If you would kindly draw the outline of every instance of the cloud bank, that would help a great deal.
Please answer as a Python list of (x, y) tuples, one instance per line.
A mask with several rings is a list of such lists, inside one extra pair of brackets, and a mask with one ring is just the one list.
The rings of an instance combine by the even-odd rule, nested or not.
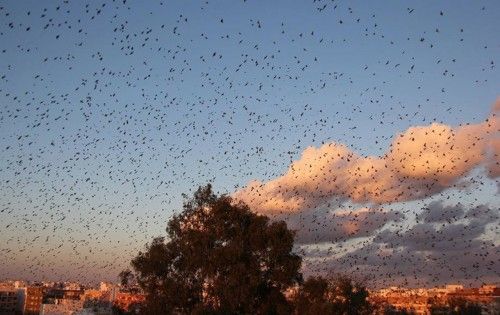
[(499, 155), (500, 151), (500, 126), (498, 116), (500, 112), (500, 99), (498, 99), (489, 117), (482, 122), (454, 127), (436, 122), (426, 126), (414, 126), (395, 136), (389, 148), (383, 156), (373, 156), (363, 157), (342, 144), (331, 142), (319, 147), (309, 147), (304, 150), (300, 159), (292, 163), (284, 175), (268, 182), (252, 181), (244, 188), (234, 193), (235, 199), (245, 201), (254, 211), (267, 214), (294, 213), (319, 207), (332, 200), (341, 202), (347, 200), (357, 203), (384, 204), (422, 199), (442, 191), (452, 186), (473, 169), (480, 166), (485, 167), (490, 178), (500, 177)]
[[(434, 283), (446, 283), (450, 279), (465, 283), (481, 280), (486, 281), (496, 281), (500, 272), (498, 262), (500, 258), (500, 246), (496, 242), (483, 238), (488, 225), (497, 226), (499, 218), (498, 210), (483, 204), (467, 210), (460, 204), (452, 206), (446, 205), (441, 201), (433, 202), (422, 214), (424, 222), (415, 225), (404, 231), (392, 231), (388, 229), (383, 230), (374, 237), (374, 241), (345, 255), (328, 265), (338, 271), (348, 272), (360, 267), (373, 280), (391, 278), (396, 282), (414, 285), (428, 286)], [(442, 213), (449, 217), (443, 220)], [(449, 210), (454, 216), (446, 214)]]
[(500, 267), (498, 263), (500, 256), (500, 248), (499, 243), (484, 237), (488, 226), (494, 227), (498, 226), (499, 220), (498, 208), (494, 208), (484, 204), (468, 209), (461, 204), (447, 205), (442, 201), (434, 201), (420, 213), (420, 222), (404, 230), (399, 230), (384, 229), (374, 235), (373, 242), (367, 242), (362, 246), (339, 257), (332, 257), (328, 251), (305, 260), (306, 271), (315, 273), (319, 272), (327, 273), (331, 271), (337, 272), (362, 274), (372, 283), (376, 286), (387, 286), (387, 279), (391, 279), (391, 283), (415, 286), (427, 286), (447, 283), (450, 279), (465, 284), (480, 281), (497, 281), (500, 274)]
[(405, 218), (399, 211), (388, 211), (377, 208), (373, 209), (365, 207), (353, 210), (346, 210), (338, 209), (333, 211), (326, 208), (292, 214), (282, 215), (281, 218), (285, 219), (290, 229), (296, 230), (296, 242), (299, 244), (310, 244), (326, 242), (336, 242), (354, 238), (366, 237), (371, 235), (387, 223), (393, 221), (397, 222)]

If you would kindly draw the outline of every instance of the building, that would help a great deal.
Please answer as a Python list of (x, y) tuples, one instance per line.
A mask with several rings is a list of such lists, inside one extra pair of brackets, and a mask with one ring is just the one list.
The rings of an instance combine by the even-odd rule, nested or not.
[(107, 282), (101, 282), (99, 287), (100, 291), (110, 291), (116, 288), (117, 286), (115, 284)]
[(445, 286), (446, 292), (447, 293), (452, 293), (457, 291), (462, 290), (464, 289), (463, 285), (455, 284), (449, 284)]
[(370, 299), (379, 303), (393, 310), (407, 310), (419, 315), (430, 315), (431, 307), (434, 306), (445, 308), (449, 306), (450, 300), (457, 299), (462, 300), (479, 305), (482, 309), (482, 314), (489, 315), (497, 315), (500, 308), (500, 296), (497, 294), (500, 293), (496, 285), (484, 285), (480, 288), (465, 288), (457, 283), (438, 288), (421, 288), (417, 289), (399, 288), (393, 288), (393, 287), (371, 292)]
[(102, 292), (102, 296), (107, 298), (105, 299), (109, 301), (111, 302), (115, 300), (116, 296), (120, 289), (118, 285), (110, 283), (104, 282), (102, 282), (101, 281), (99, 290)]
[(78, 314), (84, 310), (83, 301), (71, 299), (63, 299), (59, 300), (56, 300), (54, 304), (43, 304), (40, 315), (71, 315)]
[(494, 293), (497, 288), (497, 286), (495, 285), (484, 285), (480, 288), (479, 289), (479, 293), (481, 294), (490, 295)]
[(0, 315), (12, 315), (19, 314), (18, 305), (18, 294), (16, 289), (12, 288), (0, 288)]
[(75, 290), (71, 289), (67, 289), (51, 288), (46, 292), (45, 297), (46, 300), (67, 299), (80, 300), (83, 295), (85, 291), (85, 290), (81, 289)]
[(41, 311), (41, 307), (43, 298), (43, 287), (36, 286), (26, 287), (26, 299), (24, 305), (24, 315), (39, 315)]
[(130, 312), (139, 307), (141, 303), (143, 303), (145, 299), (145, 295), (137, 293), (119, 292), (120, 293), (117, 293), (115, 298), (113, 302), (113, 306), (123, 311)]

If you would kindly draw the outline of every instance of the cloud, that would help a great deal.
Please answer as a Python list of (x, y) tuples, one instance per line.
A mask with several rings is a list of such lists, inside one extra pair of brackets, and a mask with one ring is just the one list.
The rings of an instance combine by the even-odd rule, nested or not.
[(495, 178), (500, 176), (500, 136), (498, 135), (497, 134), (496, 138), (491, 139), (490, 148), (490, 158), (487, 165), (488, 173), (489, 177), (491, 178)]
[(395, 211), (386, 211), (382, 209), (372, 209), (367, 207), (353, 210), (340, 210), (332, 211), (327, 208), (317, 209), (314, 211), (301, 212), (292, 214), (282, 215), (279, 219), (284, 219), (287, 223), (288, 227), (296, 231), (296, 242), (299, 244), (309, 244), (327, 242), (336, 242), (344, 240), (369, 236), (379, 229), (386, 225), (389, 221), (400, 221), (403, 217), (402, 213)]
[[(374, 243), (383, 243), (388, 244), (392, 247), (405, 247), (413, 251), (438, 251), (442, 252), (455, 251), (464, 251), (479, 246), (483, 242), (478, 238), (483, 235), (488, 224), (497, 222), (499, 218), (498, 214), (492, 209), (486, 205), (480, 205), (473, 208), (465, 213), (462, 205), (446, 206), (440, 201), (431, 204), (421, 216), (424, 218), (424, 223), (417, 223), (404, 232), (385, 230), (381, 231), (374, 239)], [(452, 224), (451, 219), (452, 217), (454, 222)], [(459, 220), (463, 222), (455, 222)], [(450, 223), (443, 223), (446, 221)]]
[(487, 239), (487, 225), (498, 225), (499, 216), (496, 209), (484, 205), (480, 205), (466, 211), (462, 205), (445, 206), (440, 202), (428, 207), (425, 211), (429, 212), (435, 210), (439, 213), (446, 209), (456, 212), (460, 222), (449, 223), (441, 220), (425, 223), (418, 223), (404, 231), (399, 230), (395, 231), (388, 229), (383, 230), (375, 236), (373, 242), (364, 242), (363, 245), (339, 257), (330, 251), (324, 251), (322, 257), (318, 254), (313, 257), (306, 257), (304, 262), (307, 273), (328, 273), (329, 271), (345, 273), (352, 273), (362, 276), (375, 286), (400, 285), (407, 285), (425, 286), (446, 283), (450, 281), (468, 283), (480, 285), (482, 281), (496, 281), (500, 272), (500, 267), (497, 263), (500, 259), (500, 247), (498, 243)]
[(481, 166), (486, 167), (491, 178), (500, 176), (499, 161), (499, 138), (500, 126), (498, 117), (500, 100), (496, 101), (492, 113), (486, 120), (477, 124), (470, 124), (454, 127), (438, 123), (425, 126), (414, 126), (395, 136), (388, 151), (381, 157), (372, 156), (364, 157), (354, 152), (344, 145), (332, 142), (319, 147), (309, 147), (304, 150), (300, 159), (292, 163), (286, 173), (282, 176), (264, 183), (256, 180), (249, 182), (246, 187), (234, 193), (235, 199), (242, 200), (259, 213), (292, 213), (318, 207), (332, 200), (341, 201), (349, 200), (358, 203), (368, 203), (381, 204), (421, 199), (432, 195), (452, 186), (474, 168)]
[(442, 201), (432, 201), (418, 217), (419, 220), (423, 220), (425, 223), (444, 222), (449, 222), (456, 221), (462, 218), (464, 214), (464, 205), (458, 204), (453, 206), (449, 205), (448, 206), (444, 205)]
[(311, 262), (305, 262), (309, 272), (314, 273), (316, 268), (335, 272), (353, 274), (365, 279), (373, 286), (385, 287), (396, 285), (426, 287), (449, 283), (461, 283), (467, 285), (479, 286), (484, 282), (497, 282), (500, 271), (497, 263), (500, 259), (500, 247), (488, 241), (475, 242), (476, 247), (472, 247), (466, 251), (414, 251), (407, 247), (390, 248), (383, 244), (372, 243), (363, 247), (340, 258), (322, 260), (317, 259)]
[(498, 211), (498, 207), (496, 210), (492, 209), (486, 205), (482, 204), (475, 207), (471, 209), (466, 213), (464, 217), (479, 223), (486, 224), (494, 222), (500, 218), (500, 215)]

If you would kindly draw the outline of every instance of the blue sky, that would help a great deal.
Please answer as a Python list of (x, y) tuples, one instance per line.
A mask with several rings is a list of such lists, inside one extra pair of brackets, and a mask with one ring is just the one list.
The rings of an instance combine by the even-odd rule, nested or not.
[[(500, 74), (497, 67), (500, 51), (498, 14), (500, 7), (499, 1), (338, 2), (322, 1), (173, 1), (81, 2), (5, 1), (0, 4), (0, 225), (0, 260), (8, 267), (0, 268), (0, 277), (57, 278), (73, 277), (90, 280), (113, 277), (152, 236), (162, 234), (169, 216), (181, 209), (182, 195), (211, 180), (218, 191), (232, 193), (253, 179), (268, 180), (281, 176), (306, 147), (332, 141), (345, 144), (361, 155), (383, 155), (396, 134), (412, 126), (440, 122), (450, 125), (481, 122), (488, 116), (499, 91)], [(448, 192), (452, 202), (487, 203), (498, 209), (499, 203), (494, 180), (484, 179), (486, 188), (472, 188), (472, 197), (463, 192)], [(414, 212), (413, 203), (394, 206)], [(46, 271), (51, 264), (56, 271)]]

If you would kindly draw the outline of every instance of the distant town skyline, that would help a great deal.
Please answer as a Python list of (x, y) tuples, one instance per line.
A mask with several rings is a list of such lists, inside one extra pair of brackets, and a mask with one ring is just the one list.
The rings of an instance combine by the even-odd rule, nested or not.
[[(29, 284), (22, 281), (0, 282), (0, 312), (15, 314), (49, 314), (72, 313), (83, 314), (117, 314), (114, 310), (129, 311), (135, 309), (139, 309), (144, 301), (144, 293), (137, 287), (133, 286), (129, 287), (101, 281), (98, 285), (90, 286), (82, 285), (76, 282), (63, 282), (59, 283), (45, 282), (40, 282), (36, 284)], [(369, 299), (377, 310), (402, 310), (411, 311), (417, 314), (429, 314), (431, 307), (444, 306), (454, 299), (461, 301), (466, 301), (482, 308), (484, 314), (494, 314), (499, 305), (500, 289), (497, 285), (484, 285), (478, 288), (467, 288), (458, 284), (450, 284), (442, 287), (418, 288), (385, 287), (377, 290), (369, 290)], [(293, 287), (287, 294), (288, 298), (293, 300), (297, 294)]]

